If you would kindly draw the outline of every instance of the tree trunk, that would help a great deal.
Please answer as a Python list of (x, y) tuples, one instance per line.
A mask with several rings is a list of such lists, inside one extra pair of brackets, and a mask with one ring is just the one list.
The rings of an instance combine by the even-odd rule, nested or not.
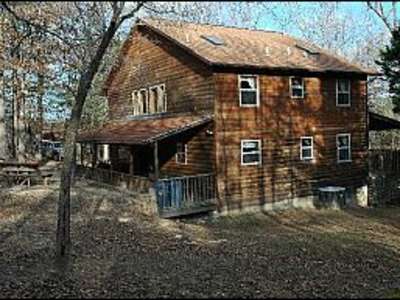
[(0, 159), (4, 159), (4, 160), (8, 157), (7, 152), (8, 152), (7, 137), (6, 133), (7, 129), (6, 122), (6, 118), (5, 109), (6, 101), (5, 96), (6, 98), (5, 85), (6, 87), (5, 79), (5, 75), (3, 70), (0, 70), (0, 90), (1, 88), (0, 95)]
[(57, 246), (56, 249), (56, 254), (59, 260), (69, 255), (71, 246), (70, 235), (70, 193), (72, 172), (76, 161), (74, 156), (76, 153), (74, 150), (84, 104), (88, 93), (91, 87), (92, 82), (97, 72), (103, 57), (119, 25), (116, 18), (113, 17), (106, 32), (102, 38), (101, 42), (96, 51), (95, 55), (88, 65), (85, 71), (80, 78), (77, 92), (72, 110), (70, 119), (65, 129), (64, 158), (63, 168), (61, 174), (60, 188), (58, 204), (58, 217), (56, 239)]
[(35, 137), (37, 145), (38, 145), (37, 150), (35, 155), (35, 159), (40, 160), (42, 159), (41, 150), (41, 143), (43, 131), (44, 112), (43, 103), (43, 99), (45, 91), (44, 75), (39, 72), (37, 75), (38, 77), (37, 91), (38, 113), (38, 122), (36, 130), (36, 135)]

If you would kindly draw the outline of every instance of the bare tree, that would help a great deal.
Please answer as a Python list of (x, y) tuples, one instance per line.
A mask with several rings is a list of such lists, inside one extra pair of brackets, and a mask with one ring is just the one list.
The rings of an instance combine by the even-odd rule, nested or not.
[(399, 24), (400, 18), (400, 2), (398, 1), (385, 2), (377, 1), (367, 1), (366, 3), (367, 7), (375, 13), (382, 21), (386, 27), (390, 32), (394, 30)]
[[(3, 2), (3, 8), (17, 20), (25, 25), (39, 30), (56, 39), (62, 44), (67, 46), (67, 55), (80, 59), (81, 64), (77, 71), (77, 83), (74, 95), (70, 118), (65, 131), (65, 138), (64, 160), (61, 178), (58, 207), (57, 233), (56, 237), (57, 245), (56, 253), (58, 258), (63, 258), (68, 256), (70, 249), (70, 193), (72, 172), (75, 161), (75, 149), (76, 137), (80, 124), (83, 107), (93, 81), (98, 71), (104, 56), (117, 31), (125, 21), (134, 18), (143, 6), (145, 2), (135, 2), (128, 5), (124, 2), (98, 3), (75, 3), (62, 6), (62, 14), (54, 14), (55, 22), (51, 28), (45, 24), (36, 23), (34, 18), (23, 18), (11, 6)], [(102, 27), (98, 32), (93, 32), (89, 22), (91, 18), (98, 17)], [(81, 46), (82, 52), (77, 52), (77, 46)], [(76, 24), (78, 19), (81, 24)], [(77, 27), (82, 24), (85, 26)]]

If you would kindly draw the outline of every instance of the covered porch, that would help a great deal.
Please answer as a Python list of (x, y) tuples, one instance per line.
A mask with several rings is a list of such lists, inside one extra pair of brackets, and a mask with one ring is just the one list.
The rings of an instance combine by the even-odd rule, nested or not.
[(211, 140), (211, 136), (207, 137), (205, 133), (212, 123), (212, 116), (208, 115), (197, 116), (189, 115), (175, 115), (160, 117), (137, 117), (127, 120), (105, 124), (102, 128), (92, 131), (81, 132), (78, 136), (77, 155), (77, 174), (104, 183), (129, 189), (136, 192), (143, 193), (154, 192), (160, 216), (165, 217), (172, 217), (214, 210), (216, 208), (215, 183), (213, 168), (193, 166), (190, 162), (178, 163), (178, 144), (185, 145), (194, 139), (198, 139), (202, 135), (202, 139)]

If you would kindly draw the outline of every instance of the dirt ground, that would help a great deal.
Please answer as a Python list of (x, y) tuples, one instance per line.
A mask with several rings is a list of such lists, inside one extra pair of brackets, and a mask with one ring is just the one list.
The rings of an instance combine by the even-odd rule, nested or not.
[(73, 191), (72, 214), (72, 254), (68, 270), (63, 275), (54, 263), (57, 186), (43, 187), (33, 187), (28, 191), (4, 190), (0, 192), (0, 298), (38, 297), (135, 298), (176, 297), (180, 298), (233, 297), (261, 298), (326, 297), (387, 297), (399, 295), (400, 279), (400, 208), (361, 209), (306, 211), (289, 211), (277, 213), (245, 215), (228, 217), (178, 220), (163, 220), (144, 213), (135, 197), (109, 190), (82, 181)]

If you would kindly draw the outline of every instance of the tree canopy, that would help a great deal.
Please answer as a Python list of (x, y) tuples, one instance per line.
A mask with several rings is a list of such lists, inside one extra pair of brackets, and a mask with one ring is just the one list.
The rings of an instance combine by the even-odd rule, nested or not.
[(382, 67), (383, 72), (387, 79), (389, 83), (389, 93), (391, 94), (393, 105), (394, 105), (393, 110), (396, 113), (400, 113), (400, 26), (392, 30), (392, 35), (391, 39), (390, 44), (386, 46), (384, 50), (380, 51), (380, 60), (377, 61), (377, 64)]

